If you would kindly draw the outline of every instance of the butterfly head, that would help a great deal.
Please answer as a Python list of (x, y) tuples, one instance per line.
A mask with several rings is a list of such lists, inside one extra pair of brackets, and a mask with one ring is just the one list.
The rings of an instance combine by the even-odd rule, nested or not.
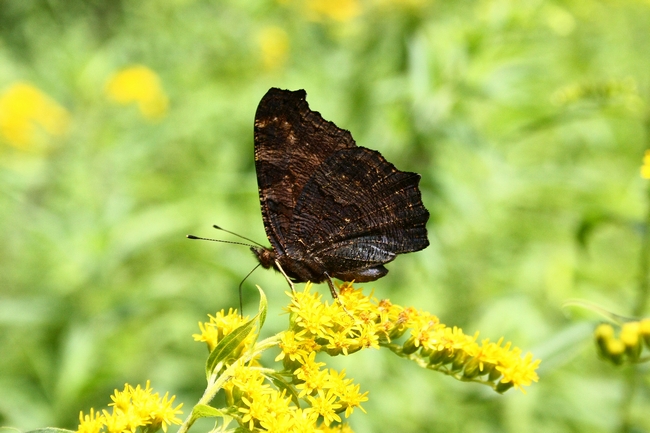
[(266, 247), (251, 246), (250, 248), (257, 258), (259, 262), (263, 268), (267, 269), (271, 268), (275, 266), (276, 258), (277, 258), (276, 254), (274, 250)]

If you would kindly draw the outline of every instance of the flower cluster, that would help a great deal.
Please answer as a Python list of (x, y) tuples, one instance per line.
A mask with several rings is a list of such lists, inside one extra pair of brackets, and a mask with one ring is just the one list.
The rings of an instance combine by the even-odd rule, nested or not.
[[(317, 356), (349, 355), (366, 348), (385, 348), (426, 368), (442, 372), (461, 380), (483, 383), (500, 392), (529, 385), (538, 379), (536, 370), (540, 362), (503, 342), (492, 343), (487, 340), (477, 343), (477, 335), (467, 336), (457, 327), (450, 328), (441, 323), (436, 316), (411, 308), (406, 308), (365, 295), (350, 283), (340, 285), (338, 299), (324, 302), (321, 294), (311, 292), (312, 285), (308, 283), (302, 292), (286, 292), (292, 300), (286, 309), (289, 314), (289, 326), (287, 330), (258, 342), (267, 312), (266, 298), (262, 290), (258, 314), (254, 318), (241, 317), (236, 310), (220, 311), (204, 323), (199, 323), (200, 333), (193, 336), (196, 341), (206, 342), (210, 352), (206, 364), (207, 388), (180, 429), (179, 433), (186, 433), (196, 420), (203, 417), (214, 417), (224, 432), (234, 420), (241, 432), (276, 432), (352, 433), (351, 427), (341, 422), (357, 409), (366, 412), (360, 405), (368, 400), (368, 392), (363, 392), (346, 374), (327, 367)], [(113, 412), (91, 410), (89, 415), (80, 414), (79, 433), (111, 433), (134, 432), (140, 426), (143, 433), (152, 433), (161, 428), (165, 431), (170, 424), (179, 424), (180, 405), (174, 408), (167, 394), (162, 398), (152, 392), (148, 382), (145, 388), (126, 386), (122, 392), (116, 390), (112, 400)], [(280, 348), (275, 361), (282, 361), (282, 369), (265, 368), (257, 361), (265, 350)], [(218, 409), (210, 404), (221, 390), (227, 406)], [(649, 323), (638, 327), (647, 330)]]
[(320, 431), (325, 432), (350, 431), (346, 425), (341, 425), (341, 414), (348, 418), (357, 407), (363, 410), (360, 405), (367, 400), (367, 393), (360, 393), (360, 386), (345, 376), (345, 372), (325, 368), (325, 363), (316, 361), (316, 352), (312, 351), (289, 369), (278, 371), (262, 368), (255, 360), (256, 356), (244, 356), (251, 353), (255, 354), (260, 347), (277, 347), (280, 336), (255, 344), (256, 334), (252, 331), (230, 340), (226, 338), (246, 327), (250, 321), (239, 316), (232, 308), (227, 314), (223, 310), (210, 318), (209, 322), (199, 324), (202, 333), (194, 335), (195, 340), (206, 342), (212, 353), (219, 351), (222, 345), (230, 345), (231, 351), (215, 369), (218, 376), (213, 383), (222, 383), (219, 387), (224, 390), (228, 408), (220, 409), (220, 413), (226, 413), (238, 422), (242, 431)]
[(68, 131), (70, 120), (69, 114), (66, 110), (37, 88), (28, 83), (18, 82), (10, 86), (0, 97), (0, 133), (8, 143), (23, 150), (32, 148), (40, 143), (41, 137), (38, 132), (43, 131), (52, 136), (62, 136)]
[[(301, 364), (313, 352), (324, 351), (331, 355), (349, 354), (364, 348), (386, 347), (401, 356), (412, 360), (424, 367), (443, 372), (460, 380), (480, 382), (491, 386), (498, 392), (504, 392), (513, 387), (520, 390), (538, 380), (536, 370), (540, 362), (529, 353), (522, 357), (522, 351), (508, 343), (503, 346), (503, 338), (494, 343), (487, 340), (477, 343), (478, 333), (472, 336), (466, 335), (457, 327), (450, 328), (440, 322), (436, 316), (410, 308), (401, 307), (386, 300), (377, 301), (364, 295), (350, 284), (345, 282), (340, 288), (340, 302), (323, 303), (320, 294), (309, 292), (309, 284), (302, 293), (296, 293), (289, 308), (291, 315), (291, 328), (283, 335), (280, 344), (282, 352), (277, 359), (282, 359), (286, 369), (290, 370)], [(405, 343), (399, 345), (394, 342), (407, 334)]]
[(497, 392), (502, 393), (513, 387), (524, 392), (523, 386), (528, 386), (538, 381), (537, 369), (541, 361), (532, 359), (532, 354), (528, 353), (522, 357), (522, 350), (508, 342), (503, 346), (503, 336), (495, 343), (485, 339), (478, 343), (478, 331), (472, 336), (464, 334), (460, 328), (455, 327), (451, 328), (437, 322), (437, 318), (427, 313), (407, 309), (402, 319), (409, 330), (410, 336), (402, 347), (391, 346), (396, 353), (407, 356), (427, 368), (443, 372), (459, 380), (479, 382), (491, 386)]
[(112, 413), (105, 409), (100, 412), (91, 408), (89, 415), (79, 414), (80, 422), (77, 433), (112, 433), (135, 432), (138, 427), (152, 433), (162, 428), (165, 433), (170, 424), (181, 424), (181, 420), (176, 415), (183, 413), (179, 410), (183, 404), (173, 407), (175, 396), (169, 397), (167, 392), (161, 399), (158, 393), (153, 393), (148, 380), (144, 389), (139, 385), (134, 388), (126, 383), (123, 391), (116, 390), (111, 398), (113, 402), (108, 406), (112, 406)]
[(112, 100), (123, 105), (127, 105), (133, 103), (137, 103), (139, 110), (144, 117), (151, 120), (155, 120), (160, 118), (166, 114), (168, 107), (168, 98), (163, 90), (158, 75), (150, 69), (141, 65), (136, 65), (122, 70), (113, 75), (106, 84), (106, 95)]
[(623, 324), (617, 336), (613, 326), (606, 323), (600, 324), (595, 331), (595, 338), (600, 355), (605, 359), (617, 365), (620, 365), (626, 362), (631, 362), (635, 363), (645, 361), (641, 357), (644, 346), (650, 350), (650, 319), (646, 318), (640, 321), (628, 322)]
[[(247, 322), (250, 318), (240, 316), (237, 310), (230, 308), (227, 314), (224, 309), (214, 315), (208, 315), (210, 322), (199, 322), (200, 334), (193, 334), (193, 340), (206, 343), (210, 352), (216, 347), (218, 343), (222, 341), (224, 337)], [(245, 348), (252, 346), (255, 341), (255, 334), (251, 333), (246, 338), (239, 346), (237, 350), (233, 353), (233, 357), (238, 357)]]
[[(326, 364), (317, 362), (312, 355), (306, 364), (294, 373), (284, 372), (273, 374), (261, 368), (238, 362), (234, 369), (233, 378), (224, 387), (228, 404), (237, 410), (238, 421), (246, 431), (284, 431), (288, 432), (299, 431), (331, 431), (327, 428), (334, 422), (341, 423), (340, 413), (345, 412), (346, 418), (363, 401), (367, 400), (366, 393), (359, 394), (359, 385), (353, 384), (351, 379), (346, 379), (344, 371), (339, 373), (332, 369), (322, 368)], [(294, 378), (291, 382), (284, 379), (286, 376)]]

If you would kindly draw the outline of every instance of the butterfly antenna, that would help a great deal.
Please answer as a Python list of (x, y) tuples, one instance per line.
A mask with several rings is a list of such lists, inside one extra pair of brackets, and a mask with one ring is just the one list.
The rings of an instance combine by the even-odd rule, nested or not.
[(240, 315), (243, 319), (243, 294), (242, 290), (243, 284), (246, 280), (260, 265), (259, 262), (244, 278), (240, 283), (238, 289), (239, 291)]
[(223, 228), (217, 225), (213, 225), (213, 228), (217, 229), (233, 235), (240, 238), (248, 241), (261, 247), (266, 248), (261, 244), (253, 240), (233, 232)]
[(246, 246), (250, 247), (252, 245), (244, 243), (233, 241), (229, 241), (216, 239), (200, 237), (193, 235), (187, 235), (185, 236), (189, 239), (196, 240), (201, 240), (217, 242), (233, 244)]

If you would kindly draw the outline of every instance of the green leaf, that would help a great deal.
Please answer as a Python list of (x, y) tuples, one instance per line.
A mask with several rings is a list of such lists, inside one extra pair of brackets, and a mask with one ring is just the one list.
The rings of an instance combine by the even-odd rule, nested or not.
[(223, 417), (228, 416), (227, 413), (208, 405), (198, 404), (193, 408), (192, 417), (195, 419), (209, 417)]
[(279, 374), (265, 374), (276, 386), (280, 391), (285, 389), (287, 393), (291, 398), (295, 405), (299, 407), (300, 403), (298, 395), (293, 387), (286, 382), (283, 377)]
[(260, 300), (258, 313), (259, 319), (259, 329), (261, 330), (264, 324), (267, 315), (268, 305), (268, 301), (266, 296), (262, 289), (258, 286), (256, 286), (258, 289), (260, 293)]
[[(75, 433), (75, 431), (65, 429), (50, 427), (46, 427), (48, 428), (43, 428), (29, 431), (24, 433)], [(10, 431), (8, 429), (3, 428), (1, 429), (2, 433)]]
[(231, 355), (250, 333), (253, 329), (258, 319), (257, 315), (233, 331), (222, 339), (210, 354), (206, 362), (206, 377), (210, 377), (216, 365), (225, 360)]

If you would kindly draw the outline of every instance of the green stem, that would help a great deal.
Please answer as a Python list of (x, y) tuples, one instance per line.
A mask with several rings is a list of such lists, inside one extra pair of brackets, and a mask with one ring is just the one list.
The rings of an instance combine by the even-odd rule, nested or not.
[[(637, 297), (633, 309), (633, 314), (635, 317), (639, 317), (643, 315), (646, 309), (649, 295), (650, 293), (650, 184), (649, 184), (646, 191), (647, 203), (647, 208), (645, 220), (645, 225), (643, 233), (640, 257), (640, 263), (638, 287)], [(646, 129), (649, 136), (650, 134), (650, 122), (648, 122)]]
[(629, 370), (626, 372), (626, 376), (623, 385), (623, 396), (620, 403), (621, 419), (619, 430), (620, 433), (628, 433), (635, 431), (631, 413), (632, 405), (637, 388), (637, 384), (640, 379), (638, 373), (636, 366), (630, 366)]
[[(635, 318), (640, 318), (644, 314), (647, 307), (648, 299), (650, 292), (650, 183), (646, 188), (646, 209), (645, 224), (641, 244), (637, 298), (632, 309), (632, 313)], [(619, 433), (630, 433), (634, 428), (632, 420), (632, 405), (637, 389), (637, 384), (640, 379), (638, 369), (632, 364), (627, 372), (623, 386), (623, 397), (620, 403), (620, 421)], [(650, 149), (650, 111), (647, 110), (644, 123), (646, 136), (646, 149)]]
[[(206, 389), (196, 405), (208, 405), (214, 398), (219, 390), (232, 378), (238, 362), (233, 362), (219, 377), (214, 373), (210, 376)], [(257, 357), (265, 350), (278, 344), (280, 338), (279, 334), (263, 340), (256, 344), (253, 350), (247, 352), (241, 359), (246, 363)], [(179, 429), (177, 433), (186, 433), (197, 419), (194, 415), (194, 411), (191, 412), (185, 420)], [(222, 367), (218, 365), (214, 371), (219, 371)]]

